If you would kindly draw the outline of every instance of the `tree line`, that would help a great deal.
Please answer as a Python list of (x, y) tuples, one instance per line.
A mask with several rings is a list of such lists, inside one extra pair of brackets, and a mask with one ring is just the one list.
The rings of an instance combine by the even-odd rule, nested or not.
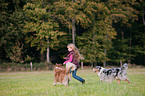
[(134, 63), (140, 65), (140, 64), (144, 65), (145, 61), (145, 23), (144, 18), (145, 10), (145, 4), (144, 0), (0, 0), (0, 7), (1, 11), (0, 16), (1, 17), (0, 22), (1, 26), (0, 27), (0, 62), (12, 62), (21, 63), (38, 62), (59, 63), (63, 63), (63, 57), (65, 57), (67, 53), (67, 44), (74, 43), (78, 48), (80, 52), (85, 58), (83, 61), (86, 65), (101, 64), (104, 66), (112, 64), (121, 64), (127, 62), (132, 64)]

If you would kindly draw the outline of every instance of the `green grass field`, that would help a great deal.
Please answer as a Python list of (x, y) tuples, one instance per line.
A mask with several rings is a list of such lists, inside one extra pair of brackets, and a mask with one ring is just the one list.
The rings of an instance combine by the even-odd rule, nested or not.
[(91, 70), (78, 70), (78, 71), (77, 75), (85, 79), (86, 81), (87, 82), (83, 85), (78, 81), (72, 78), (72, 79), (68, 87), (63, 86), (65, 85), (60, 85), (54, 86), (53, 84), (54, 76), (54, 72), (52, 71), (46, 71), (22, 72), (17, 72), (3, 73), (5, 72), (0, 73), (0, 96), (145, 96), (145, 69), (143, 68), (140, 69), (128, 69), (128, 77), (131, 83), (130, 85), (126, 82), (123, 81), (122, 80), (120, 85), (117, 84), (117, 81), (115, 81), (111, 83), (104, 82), (100, 82), (98, 75)]

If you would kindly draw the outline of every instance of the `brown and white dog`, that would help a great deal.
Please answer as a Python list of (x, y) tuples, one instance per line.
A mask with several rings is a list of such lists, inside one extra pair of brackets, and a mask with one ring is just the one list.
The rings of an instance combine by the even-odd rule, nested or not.
[(97, 66), (94, 68), (93, 69), (94, 72), (97, 72), (100, 79), (100, 81), (112, 82), (113, 81), (116, 79), (119, 85), (121, 80), (127, 81), (130, 85), (130, 82), (128, 78), (127, 77), (127, 72), (128, 66), (126, 62), (121, 68), (114, 68), (106, 69), (102, 67), (98, 66)]
[(54, 70), (55, 77), (54, 78), (54, 85), (58, 84), (62, 84), (66, 86), (68, 86), (68, 84), (71, 79), (70, 72), (70, 68), (73, 68), (71, 70), (76, 67), (73, 63), (71, 66), (66, 66), (66, 68), (65, 68), (60, 64), (56, 64)]

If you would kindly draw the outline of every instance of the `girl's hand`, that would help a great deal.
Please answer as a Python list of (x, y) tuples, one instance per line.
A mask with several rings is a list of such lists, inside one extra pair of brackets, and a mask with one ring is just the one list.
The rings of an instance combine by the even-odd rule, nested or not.
[(67, 57), (62, 58), (65, 59), (67, 59)]

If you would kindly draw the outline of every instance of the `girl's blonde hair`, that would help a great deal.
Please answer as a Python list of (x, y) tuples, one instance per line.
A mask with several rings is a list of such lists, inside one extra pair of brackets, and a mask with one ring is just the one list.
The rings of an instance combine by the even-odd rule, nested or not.
[(83, 57), (79, 52), (79, 51), (76, 46), (72, 43), (70, 44), (69, 45), (68, 43), (67, 48), (71, 48), (74, 52), (75, 53), (74, 56), (77, 60), (78, 62), (81, 58), (83, 61), (84, 58)]

